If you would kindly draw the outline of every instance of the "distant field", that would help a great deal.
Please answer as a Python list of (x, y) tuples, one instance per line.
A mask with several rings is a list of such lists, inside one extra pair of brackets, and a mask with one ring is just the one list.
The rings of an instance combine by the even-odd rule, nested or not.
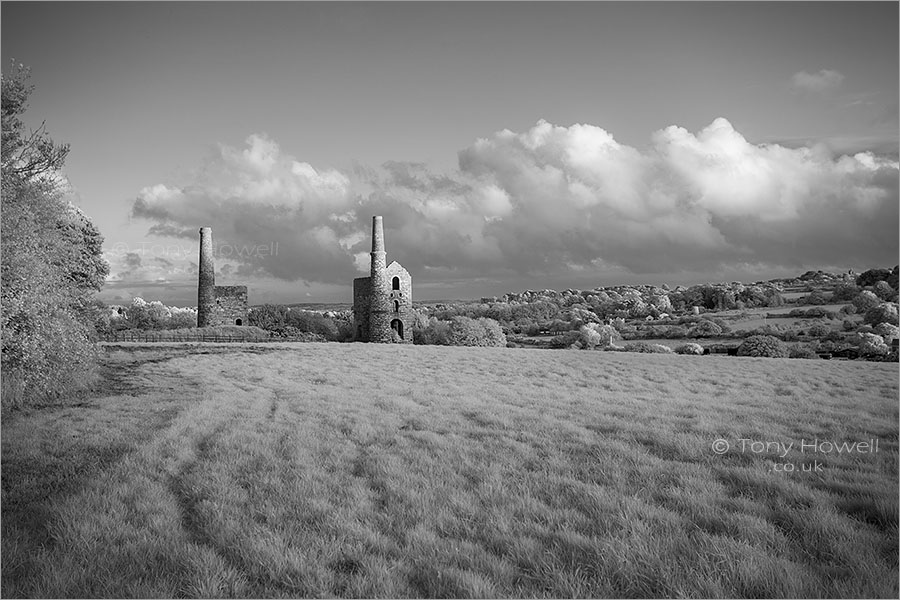
[[(631, 354), (606, 352), (341, 344), (184, 344), (106, 345), (106, 393), (80, 404), (63, 403), (2, 419), (2, 595), (6, 597), (335, 597), (898, 597), (898, 374), (896, 364)], [(827, 446), (873, 441), (874, 446)], [(795, 444), (785, 452), (774, 443)]]
[[(775, 325), (792, 328), (809, 326), (818, 319), (802, 318), (786, 318), (766, 319), (767, 314), (780, 315), (786, 315), (792, 311), (798, 309), (805, 310), (814, 307), (814, 305), (790, 305), (778, 308), (760, 307), (744, 311), (738, 310), (720, 311), (712, 314), (713, 317), (732, 317), (743, 312), (747, 312), (749, 317), (727, 322), (734, 331), (757, 329), (766, 325)], [(847, 319), (861, 323), (862, 315), (839, 315), (839, 318), (832, 321), (822, 320), (839, 331), (843, 319)], [(836, 313), (849, 303), (838, 303), (836, 304), (816, 305), (815, 307), (824, 309)]]

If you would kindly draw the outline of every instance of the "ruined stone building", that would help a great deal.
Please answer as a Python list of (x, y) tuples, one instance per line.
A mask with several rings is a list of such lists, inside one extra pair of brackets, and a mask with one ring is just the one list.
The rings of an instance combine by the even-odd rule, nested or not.
[(353, 282), (353, 314), (357, 341), (388, 343), (394, 341), (402, 343), (412, 343), (412, 293), (411, 276), (396, 260), (387, 266), (382, 216), (373, 217), (370, 277), (356, 278)]
[(200, 232), (199, 269), (197, 327), (209, 327), (225, 325), (247, 325), (248, 307), (248, 294), (246, 286), (215, 286), (215, 270), (212, 241), (212, 231), (210, 227), (201, 227)]

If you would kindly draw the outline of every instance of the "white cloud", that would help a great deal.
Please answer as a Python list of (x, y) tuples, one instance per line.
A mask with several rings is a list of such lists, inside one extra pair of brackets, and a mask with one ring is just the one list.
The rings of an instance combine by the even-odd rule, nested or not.
[(133, 206), (133, 214), (156, 222), (153, 233), (195, 231), (201, 226), (212, 226), (215, 245), (227, 244), (244, 264), (238, 274), (266, 273), (282, 279), (294, 280), (335, 281), (344, 269), (347, 236), (355, 234), (355, 221), (347, 221), (355, 202), (348, 177), (336, 170), (321, 171), (282, 152), (277, 143), (263, 135), (250, 135), (243, 150), (221, 145), (181, 187), (157, 185), (141, 189)]
[(750, 143), (723, 117), (694, 134), (675, 125), (653, 133), (649, 149), (643, 151), (618, 143), (609, 132), (591, 125), (556, 126), (543, 121), (521, 134), (506, 130), (476, 141), (459, 153), (459, 171), (447, 174), (433, 173), (423, 164), (390, 162), (379, 168), (359, 168), (352, 174), (318, 170), (287, 155), (263, 136), (251, 136), (244, 151), (223, 147), (182, 187), (155, 185), (140, 191), (133, 213), (155, 222), (155, 232), (195, 230), (201, 225), (212, 225), (216, 241), (249, 247), (277, 242), (277, 255), (244, 255), (237, 275), (267, 274), (279, 278), (349, 285), (351, 279), (367, 269), (371, 215), (384, 215), (389, 260), (398, 260), (413, 273), (435, 278), (504, 277), (513, 274), (543, 275), (597, 269), (597, 265), (639, 273), (714, 271), (741, 264), (766, 264), (781, 267), (833, 264), (879, 265), (897, 256), (898, 163), (867, 152), (834, 159), (819, 150)]
[(795, 89), (812, 92), (822, 92), (836, 88), (840, 86), (844, 78), (843, 74), (835, 70), (823, 69), (816, 73), (809, 73), (802, 71), (795, 73), (790, 80)]

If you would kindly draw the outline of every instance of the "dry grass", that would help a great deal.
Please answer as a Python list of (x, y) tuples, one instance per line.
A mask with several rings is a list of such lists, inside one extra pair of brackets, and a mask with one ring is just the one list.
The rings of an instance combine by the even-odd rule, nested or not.
[[(343, 344), (258, 345), (108, 349), (108, 378), (115, 392), (79, 406), (56, 406), (3, 420), (3, 596), (286, 597), (318, 596), (577, 597), (897, 597), (898, 372), (889, 364), (562, 351)], [(814, 439), (833, 441), (879, 440), (878, 453), (800, 453), (799, 442)], [(740, 450), (740, 439), (796, 443), (786, 456)], [(717, 456), (710, 446), (719, 437), (732, 442), (730, 451)], [(797, 465), (793, 474), (772, 471), (780, 462)], [(822, 472), (802, 471), (818, 460)]]

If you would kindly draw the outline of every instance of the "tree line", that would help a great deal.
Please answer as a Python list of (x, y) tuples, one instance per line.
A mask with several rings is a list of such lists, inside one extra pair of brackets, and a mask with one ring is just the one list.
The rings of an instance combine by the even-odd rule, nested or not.
[(94, 294), (101, 289), (109, 270), (102, 256), (102, 236), (87, 216), (69, 200), (70, 191), (61, 171), (69, 151), (68, 145), (54, 143), (43, 123), (35, 130), (29, 130), (23, 120), (33, 89), (28, 68), (13, 61), (8, 73), (2, 75), (2, 204), (0, 228), (0, 301), (2, 305), (2, 407), (6, 409), (91, 387), (95, 381), (98, 353), (92, 341), (96, 334), (93, 325), (99, 307)]

